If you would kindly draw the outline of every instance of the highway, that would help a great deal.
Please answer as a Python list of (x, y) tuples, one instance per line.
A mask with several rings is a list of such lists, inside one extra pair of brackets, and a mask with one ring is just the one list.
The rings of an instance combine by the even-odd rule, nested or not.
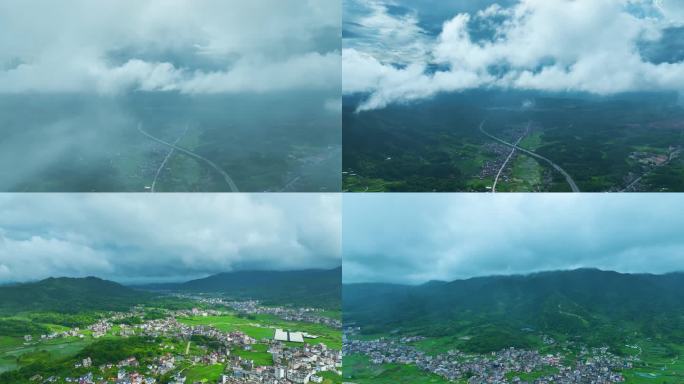
[[(492, 193), (496, 193), (496, 187), (501, 174), (505, 168), (509, 161), (510, 161), (516, 150), (516, 148), (512, 148), (511, 152), (510, 153), (502, 165), (497, 174), (494, 181), (492, 189)], [(526, 136), (529, 131), (530, 124), (529, 123), (526, 129), (526, 132), (522, 135), (520, 137), (514, 144), (516, 147), (522, 139)]]
[(626, 187), (623, 189), (619, 191), (621, 192), (626, 192), (628, 191), (643, 178), (646, 174), (643, 175), (637, 178), (633, 181)]
[[(153, 193), (155, 192), (156, 184), (159, 177), (166, 164), (171, 157), (175, 151), (175, 148), (170, 148), (168, 153), (159, 167), (152, 182), (150, 192)], [(180, 140), (185, 136), (189, 127), (189, 123), (185, 128), (184, 132), (176, 139), (173, 144), (177, 145)]]
[(200, 160), (206, 163), (216, 171), (221, 174), (232, 192), (240, 192), (237, 186), (229, 175), (222, 169), (212, 161), (202, 156), (184, 148), (180, 147), (175, 144), (167, 142), (152, 135), (143, 130), (142, 123), (138, 123), (138, 131), (145, 136), (152, 140), (167, 146), (176, 150), (189, 156)]
[(503, 144), (518, 150), (528, 155), (543, 161), (547, 163), (553, 167), (557, 171), (563, 175), (570, 186), (573, 192), (580, 192), (580, 189), (570, 175), (558, 165), (549, 159), (536, 153), (521, 147), (516, 144), (510, 143), (504, 140), (492, 135), (485, 131), (483, 127), (486, 120), (480, 124), (479, 129), (483, 134), (492, 139)]

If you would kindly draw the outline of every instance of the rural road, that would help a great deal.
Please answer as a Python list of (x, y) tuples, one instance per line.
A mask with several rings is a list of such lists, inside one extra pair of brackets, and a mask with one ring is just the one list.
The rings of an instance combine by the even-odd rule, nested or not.
[(222, 169), (212, 161), (204, 157), (186, 149), (178, 146), (172, 143), (167, 142), (152, 135), (143, 130), (142, 123), (138, 123), (138, 131), (145, 136), (152, 140), (167, 146), (196, 159), (202, 160), (223, 176), (224, 179), (230, 188), (231, 192), (240, 192), (237, 186), (229, 175)]
[(513, 148), (518, 150), (528, 155), (538, 159), (542, 160), (550, 165), (557, 171), (563, 175), (570, 186), (573, 192), (580, 192), (580, 189), (570, 175), (558, 165), (549, 159), (536, 153), (521, 147), (516, 144), (510, 143), (504, 140), (492, 135), (487, 132), (483, 128), (485, 121), (480, 124), (479, 130), (488, 137), (496, 141)]

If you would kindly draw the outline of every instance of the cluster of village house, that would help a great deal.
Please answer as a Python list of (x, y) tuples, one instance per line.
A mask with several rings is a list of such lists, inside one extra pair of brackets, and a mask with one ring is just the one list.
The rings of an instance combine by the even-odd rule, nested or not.
[[(534, 380), (535, 384), (557, 383), (561, 384), (600, 383), (616, 383), (623, 382), (624, 378), (619, 370), (632, 367), (633, 358), (622, 358), (609, 353), (607, 348), (582, 348), (574, 365), (570, 366), (564, 365), (562, 357), (556, 353), (543, 355), (536, 351), (509, 348), (487, 354), (468, 354), (454, 349), (444, 354), (429, 355), (410, 344), (422, 338), (413, 338), (362, 340), (353, 337), (354, 330), (345, 330), (343, 351), (344, 355), (359, 354), (366, 355), (373, 364), (386, 364), (390, 363), (413, 364), (425, 371), (433, 373), (450, 380), (467, 379), (470, 384), (490, 383), (495, 384), (526, 382), (515, 374), (537, 372), (547, 369), (549, 373)], [(555, 342), (551, 337), (543, 337), (546, 344)]]
[[(176, 318), (194, 315), (220, 314), (219, 312), (195, 309), (170, 312), (167, 318), (146, 321), (136, 325), (119, 324), (114, 333), (114, 322), (128, 317), (140, 315), (140, 308), (128, 313), (118, 313), (97, 322), (88, 327), (89, 334), (97, 338), (110, 334), (125, 337), (136, 335), (156, 338), (161, 337), (185, 342), (196, 336), (202, 336), (220, 343), (222, 347), (216, 350), (202, 349), (200, 354), (195, 353), (188, 355), (186, 351), (169, 351), (142, 363), (133, 356), (116, 363), (105, 364), (94, 367), (91, 357), (87, 357), (73, 366), (81, 372), (88, 371), (75, 377), (61, 377), (53, 376), (45, 378), (36, 374), (31, 380), (40, 383), (67, 383), (90, 384), (110, 383), (123, 384), (155, 384), (164, 375), (172, 377), (165, 382), (173, 384), (187, 384), (183, 370), (196, 365), (208, 366), (219, 364), (225, 366), (218, 383), (261, 383), (265, 384), (320, 383), (324, 372), (341, 375), (342, 352), (328, 348), (325, 344), (304, 343), (304, 339), (317, 337), (303, 332), (291, 332), (275, 328), (274, 332), (279, 338), (257, 340), (239, 331), (225, 332), (210, 326), (193, 326), (178, 322)], [(231, 352), (237, 350), (251, 351), (255, 344), (267, 345), (267, 353), (271, 355), (273, 365), (257, 366), (253, 360), (243, 358)], [(75, 328), (68, 331), (41, 336), (42, 340), (60, 337), (86, 337), (80, 329)], [(25, 339), (30, 342), (33, 338), (26, 335)], [(160, 349), (169, 348), (168, 344)]]
[(328, 317), (321, 314), (322, 310), (318, 308), (293, 308), (277, 306), (263, 306), (258, 300), (236, 301), (227, 301), (220, 298), (206, 298), (192, 296), (188, 297), (203, 303), (214, 305), (222, 305), (233, 309), (241, 313), (250, 314), (268, 314), (276, 316), (284, 320), (312, 323), (325, 325), (332, 328), (341, 329), (342, 325), (341, 320)]

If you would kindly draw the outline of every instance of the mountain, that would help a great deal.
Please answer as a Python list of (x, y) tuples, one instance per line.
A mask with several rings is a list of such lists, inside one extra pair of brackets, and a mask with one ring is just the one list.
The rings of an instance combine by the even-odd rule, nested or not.
[(623, 335), (638, 332), (648, 337), (684, 341), (684, 274), (678, 273), (664, 275), (628, 274), (590, 269), (580, 269), (571, 271), (544, 272), (529, 275), (480, 277), (449, 282), (434, 282), (418, 286), (382, 284), (361, 284), (345, 285), (343, 292), (343, 307), (345, 322), (360, 325), (366, 333), (381, 333), (399, 329), (428, 336), (444, 336), (475, 327), (505, 330), (514, 336), (524, 329), (532, 329), (559, 336), (580, 338), (587, 342), (597, 344), (615, 342)]
[(34, 283), (26, 283), (7, 286), (0, 286), (0, 314), (11, 314), (24, 311), (52, 311), (68, 313), (73, 313), (85, 310), (125, 310), (136, 304), (144, 302), (153, 296), (148, 292), (140, 291), (125, 287), (117, 283), (92, 277), (84, 278), (50, 278)]
[(162, 284), (145, 286), (147, 289), (202, 293), (221, 293), (229, 297), (237, 299), (258, 299), (267, 303), (278, 304), (290, 304), (300, 306), (313, 306), (325, 308), (339, 309), (341, 298), (341, 267), (329, 270), (320, 270), (316, 269), (293, 271), (241, 271), (221, 273), (204, 278), (190, 281), (179, 284)]

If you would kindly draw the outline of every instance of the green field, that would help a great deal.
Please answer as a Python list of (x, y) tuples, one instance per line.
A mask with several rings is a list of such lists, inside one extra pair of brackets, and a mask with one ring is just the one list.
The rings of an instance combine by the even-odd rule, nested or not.
[(221, 364), (214, 364), (216, 365), (204, 366), (194, 366), (187, 369), (183, 372), (186, 376), (186, 381), (189, 383), (194, 383), (198, 382), (207, 383), (213, 383), (217, 382), (221, 375), (224, 371), (224, 366)]
[(273, 362), (272, 355), (267, 352), (267, 345), (261, 344), (255, 344), (251, 346), (251, 350), (248, 351), (241, 348), (235, 348), (231, 350), (231, 354), (233, 355), (242, 357), (244, 359), (253, 360), (256, 367), (257, 366), (272, 366)]
[(265, 339), (272, 339), (276, 328), (306, 332), (320, 337), (316, 339), (305, 339), (305, 342), (312, 344), (322, 343), (330, 348), (337, 349), (341, 349), (341, 332), (337, 330), (322, 325), (307, 323), (289, 322), (270, 315), (257, 315), (252, 319), (246, 318), (242, 318), (232, 314), (226, 314), (219, 316), (206, 316), (208, 317), (197, 316), (186, 318), (180, 318), (179, 322), (190, 325), (206, 325), (211, 326), (223, 331), (240, 331), (258, 340)]
[(394, 364), (372, 365), (367, 357), (360, 355), (351, 355), (344, 357), (343, 363), (344, 381), (360, 384), (394, 384), (398, 383), (415, 384), (440, 384), (453, 383), (436, 375), (422, 371), (414, 365)]
[(323, 384), (342, 384), (343, 380), (342, 376), (338, 375), (337, 373), (331, 372), (322, 372), (317, 375), (320, 376), (324, 379)]
[(635, 364), (635, 368), (622, 372), (627, 379), (627, 383), (679, 384), (684, 382), (684, 346), (671, 346), (674, 350), (675, 356), (671, 355), (672, 351), (667, 351), (663, 346), (651, 342), (645, 341), (637, 343), (642, 349), (642, 353), (639, 355), (641, 362)]
[[(663, 94), (617, 95), (600, 100), (580, 95), (554, 94), (536, 94), (537, 107), (531, 109), (519, 108), (520, 100), (530, 96), (518, 93), (491, 91), (440, 95), (429, 100), (356, 113), (356, 100), (345, 100), (343, 108), (343, 170), (348, 173), (343, 178), (343, 189), (351, 191), (396, 191), (483, 192), (492, 184), (480, 179), (485, 160), (503, 159), (504, 154), (486, 150), (495, 142), (479, 131), (480, 124), (486, 120), (486, 130), (493, 135), (509, 141), (515, 139), (520, 127), (531, 123), (531, 132), (520, 142), (521, 146), (548, 158), (568, 172), (583, 192), (604, 192), (621, 190), (637, 177), (643, 176), (636, 190), (643, 191), (684, 191), (684, 159), (681, 154), (666, 164), (647, 166), (634, 160), (634, 152), (641, 152), (648, 157), (676, 152), (684, 146), (684, 137), (680, 123), (684, 115), (684, 109), (676, 96)], [(512, 174), (514, 181), (500, 191), (568, 191), (569, 187), (563, 176), (542, 163), (546, 177), (538, 180), (539, 167), (530, 162), (513, 165)]]

